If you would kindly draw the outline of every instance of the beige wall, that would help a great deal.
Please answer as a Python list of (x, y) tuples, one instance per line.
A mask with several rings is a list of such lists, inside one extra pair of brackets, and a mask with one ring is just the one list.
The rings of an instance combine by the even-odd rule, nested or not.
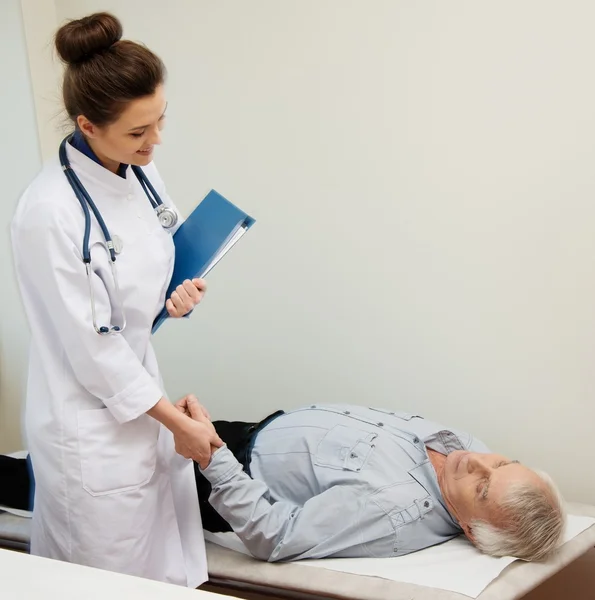
[(18, 197), (40, 167), (40, 153), (25, 39), (20, 0), (4, 0), (0, 5), (0, 64), (0, 78), (3, 83), (0, 95), (1, 132), (0, 139), (0, 180), (2, 184), (2, 209), (0, 213), (0, 273), (2, 284), (2, 294), (0, 320), (0, 453), (18, 449), (23, 445), (20, 423), (22, 400), (25, 391), (28, 337), (27, 327), (14, 275), (9, 234), (10, 223)]
[[(157, 162), (178, 205), (188, 212), (211, 186), (254, 214), (258, 224), (212, 275), (210, 294), (188, 323), (167, 323), (155, 340), (170, 395), (196, 391), (217, 417), (257, 418), (274, 409), (327, 401), (403, 407), (470, 430), (496, 449), (551, 471), (571, 499), (595, 502), (595, 479), (589, 476), (595, 383), (595, 235), (594, 120), (595, 88), (591, 75), (595, 43), (589, 26), (595, 17), (595, 5), (589, 1), (509, 0), (496, 3), (378, 0), (346, 3), (340, 0), (255, 1), (55, 0), (56, 22), (100, 9), (112, 10), (123, 19), (127, 36), (142, 40), (162, 55), (169, 67), (169, 125)], [(55, 85), (39, 65), (32, 77), (45, 90)], [(54, 135), (47, 128), (41, 131), (42, 143)]]
[(39, 145), (43, 159), (47, 159), (54, 155), (67, 122), (62, 108), (60, 82), (61, 68), (60, 62), (53, 48), (53, 37), (59, 23), (54, 0), (21, 0), (25, 37), (27, 45), (30, 69), (32, 76), (32, 88), (38, 126)]

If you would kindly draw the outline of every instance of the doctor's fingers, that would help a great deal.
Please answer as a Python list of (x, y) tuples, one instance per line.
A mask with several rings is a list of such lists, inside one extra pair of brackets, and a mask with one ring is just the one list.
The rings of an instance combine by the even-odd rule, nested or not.
[(202, 420), (211, 421), (210, 415), (206, 408), (200, 403), (194, 394), (189, 394), (175, 402), (175, 407), (181, 412), (189, 416), (195, 420)]
[(174, 448), (176, 453), (187, 459), (192, 458), (191, 453), (192, 455), (190, 448), (185, 444), (181, 443), (178, 439), (174, 438)]
[(185, 399), (186, 403), (186, 407), (191, 417), (196, 420), (206, 420), (210, 422), (210, 415), (206, 409), (198, 400), (194, 395), (188, 395)]
[(187, 402), (187, 397), (184, 397), (176, 402), (174, 405), (176, 409), (185, 414), (189, 416), (190, 416), (188, 409)]
[(173, 304), (173, 311), (168, 308), (171, 316), (178, 317), (182, 317), (194, 308), (195, 304), (183, 287), (179, 286), (171, 295), (170, 299)]
[(206, 293), (207, 289), (207, 283), (204, 279), (200, 278), (196, 278), (192, 280), (192, 284), (204, 295)]
[(212, 444), (219, 448), (223, 443), (216, 430), (213, 424), (204, 414), (200, 409), (192, 408), (192, 404), (190, 404), (188, 409), (190, 413), (190, 416), (194, 422), (199, 424), (203, 429), (204, 433)]
[(220, 448), (226, 443), (215, 433), (215, 434), (213, 438), (211, 438), (210, 443), (212, 447), (211, 449), (215, 448), (216, 449)]
[(174, 436), (175, 448), (175, 452), (187, 459), (191, 459), (197, 462), (202, 461), (206, 456), (210, 457), (210, 445), (209, 440), (206, 436), (204, 440), (195, 440), (188, 444), (184, 439), (178, 438)]
[(195, 284), (194, 281), (189, 280), (185, 280), (182, 285), (182, 286), (187, 293), (194, 302), (194, 305), (198, 304), (201, 301), (205, 291)]
[(211, 445), (208, 440), (205, 439), (200, 445), (193, 446), (190, 450), (191, 454), (191, 458), (201, 466), (201, 468), (205, 468), (209, 464), (211, 457)]
[(169, 297), (166, 301), (166, 308), (170, 317), (176, 318), (184, 315), (178, 315), (178, 312), (170, 298)]

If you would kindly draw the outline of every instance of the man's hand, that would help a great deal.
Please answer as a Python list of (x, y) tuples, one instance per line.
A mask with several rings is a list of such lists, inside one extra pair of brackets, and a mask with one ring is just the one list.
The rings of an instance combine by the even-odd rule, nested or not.
[(175, 405), (176, 409), (188, 416), (194, 422), (197, 427), (196, 432), (202, 431), (208, 435), (208, 447), (206, 446), (205, 441), (202, 436), (199, 442), (200, 445), (195, 448), (197, 458), (192, 454), (193, 450), (181, 439), (176, 436), (176, 451), (187, 458), (191, 458), (197, 462), (202, 470), (206, 468), (210, 462), (211, 457), (213, 452), (224, 445), (211, 422), (209, 413), (206, 409), (197, 399), (194, 395), (190, 394), (178, 401)]
[(186, 458), (190, 458), (197, 462), (202, 469), (206, 468), (209, 464), (211, 457), (212, 451), (222, 446), (223, 442), (216, 433), (213, 426), (209, 423), (210, 427), (203, 422), (194, 421), (192, 418), (186, 417), (183, 424), (174, 434), (175, 448), (176, 452)]
[(185, 280), (182, 284), (177, 286), (176, 290), (172, 294), (170, 298), (166, 300), (166, 308), (170, 317), (177, 318), (183, 317), (193, 310), (195, 306), (199, 304), (206, 292), (207, 287), (205, 281), (199, 278), (191, 280)]

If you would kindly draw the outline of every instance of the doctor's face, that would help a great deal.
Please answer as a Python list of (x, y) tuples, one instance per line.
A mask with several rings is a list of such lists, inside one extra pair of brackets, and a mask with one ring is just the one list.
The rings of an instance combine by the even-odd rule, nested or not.
[(101, 128), (93, 125), (83, 116), (78, 116), (78, 124), (94, 152), (105, 167), (115, 172), (121, 163), (140, 166), (145, 166), (152, 161), (155, 146), (161, 144), (161, 131), (165, 123), (165, 111), (167, 105), (163, 86), (159, 86), (153, 95), (131, 101), (114, 123)]

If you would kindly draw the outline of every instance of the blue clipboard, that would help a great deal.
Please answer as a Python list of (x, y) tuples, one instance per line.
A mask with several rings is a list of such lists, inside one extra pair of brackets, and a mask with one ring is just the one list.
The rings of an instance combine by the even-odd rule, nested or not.
[[(175, 248), (175, 261), (171, 281), (166, 294), (166, 299), (170, 298), (172, 293), (185, 279), (204, 278), (256, 221), (215, 190), (211, 190), (178, 229), (173, 237)], [(169, 316), (164, 306), (152, 325), (153, 334)]]

